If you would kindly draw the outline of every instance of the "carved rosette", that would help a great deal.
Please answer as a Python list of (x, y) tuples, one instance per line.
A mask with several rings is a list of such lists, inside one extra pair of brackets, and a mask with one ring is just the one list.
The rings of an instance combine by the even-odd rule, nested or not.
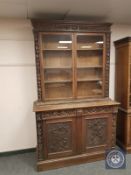
[(87, 123), (87, 133), (86, 144), (88, 147), (92, 147), (101, 145), (106, 144), (107, 132), (107, 119), (90, 119), (92, 120), (88, 120)]
[(40, 68), (40, 55), (39, 51), (40, 53), (39, 46), (39, 42), (38, 44), (39, 40), (39, 37), (37, 32), (34, 32), (34, 36), (35, 46), (35, 51), (36, 65), (37, 80), (37, 86), (38, 96), (38, 100), (41, 101), (42, 99), (42, 92), (41, 83)]
[(44, 159), (44, 143), (43, 132), (44, 134), (43, 127), (43, 122), (41, 121), (42, 117), (42, 113), (41, 112), (37, 112), (36, 115), (36, 119), (37, 123), (36, 121), (37, 125), (37, 157), (39, 161)]

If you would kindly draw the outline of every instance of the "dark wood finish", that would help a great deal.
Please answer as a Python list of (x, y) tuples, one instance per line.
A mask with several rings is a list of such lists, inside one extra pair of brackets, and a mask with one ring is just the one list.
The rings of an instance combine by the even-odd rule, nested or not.
[(116, 53), (116, 100), (120, 102), (121, 104), (121, 105), (118, 112), (117, 127), (117, 143), (124, 148), (127, 152), (131, 152), (131, 37), (128, 37), (115, 41)]
[[(60, 21), (54, 21), (32, 20), (32, 23), (34, 28), (36, 55), (37, 82), (38, 92), (38, 101), (34, 102), (34, 112), (36, 112), (37, 134), (37, 156), (38, 160), (37, 167), (39, 171), (51, 169), (71, 165), (104, 159), (106, 149), (110, 149), (115, 146), (116, 139), (116, 117), (118, 105), (119, 103), (113, 101), (108, 98), (109, 94), (109, 74), (110, 52), (110, 24), (96, 24), (84, 22)], [(61, 45), (59, 44), (62, 40), (70, 42)]]

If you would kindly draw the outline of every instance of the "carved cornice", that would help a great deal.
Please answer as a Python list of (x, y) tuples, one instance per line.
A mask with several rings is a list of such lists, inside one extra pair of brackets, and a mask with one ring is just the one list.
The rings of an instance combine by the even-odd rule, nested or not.
[(44, 20), (32, 19), (31, 21), (34, 28), (34, 31), (41, 32), (52, 32), (50, 31), (55, 32), (55, 31), (58, 32), (65, 32), (63, 31), (70, 32), (76, 32), (74, 31), (79, 32), (110, 32), (110, 28), (111, 24), (109, 23), (90, 23), (86, 21), (74, 21), (58, 20), (53, 21), (51, 20)]
[(131, 37), (127, 37), (120, 39), (114, 42), (115, 46), (119, 46), (119, 45), (131, 42)]

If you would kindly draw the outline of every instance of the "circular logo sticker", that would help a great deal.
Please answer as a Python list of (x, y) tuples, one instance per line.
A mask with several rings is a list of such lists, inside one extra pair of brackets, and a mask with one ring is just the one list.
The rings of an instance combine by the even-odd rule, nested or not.
[(114, 149), (110, 151), (109, 151), (106, 156), (106, 168), (110, 169), (114, 169), (125, 168), (125, 154), (120, 150)]

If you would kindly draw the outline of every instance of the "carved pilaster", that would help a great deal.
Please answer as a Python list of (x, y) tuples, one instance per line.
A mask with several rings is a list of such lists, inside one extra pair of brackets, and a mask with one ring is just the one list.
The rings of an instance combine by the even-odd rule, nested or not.
[(112, 147), (115, 147), (116, 143), (116, 121), (117, 117), (115, 113), (114, 113), (112, 117)]
[(110, 33), (107, 33), (106, 36), (106, 56), (105, 71), (105, 96), (108, 97), (109, 95), (109, 75), (110, 61)]
[(44, 144), (43, 131), (44, 133), (43, 129), (42, 114), (43, 113), (39, 112), (37, 114), (36, 112), (36, 117), (37, 123), (36, 121), (37, 125), (37, 157), (39, 161), (44, 159)]
[(37, 79), (37, 88), (38, 96), (38, 100), (41, 101), (42, 97), (42, 91), (41, 84), (40, 69), (40, 55), (39, 51), (40, 52), (39, 45), (38, 41), (39, 43), (39, 38), (38, 33), (35, 32), (34, 34), (35, 46), (35, 51), (36, 65)]

